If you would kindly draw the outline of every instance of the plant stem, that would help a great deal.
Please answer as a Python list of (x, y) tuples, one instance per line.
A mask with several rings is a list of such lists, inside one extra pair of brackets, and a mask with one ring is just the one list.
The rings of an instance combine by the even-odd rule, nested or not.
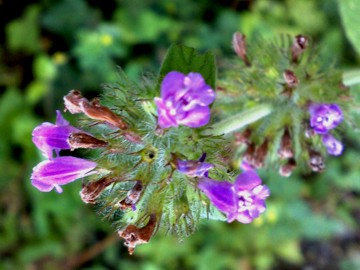
[(227, 134), (237, 130), (262, 118), (270, 114), (273, 110), (272, 106), (268, 104), (263, 104), (256, 107), (241, 112), (219, 122), (214, 124), (208, 129), (204, 131), (203, 135), (216, 135)]
[(358, 68), (357, 70), (353, 70), (344, 72), (343, 75), (343, 84), (346, 86), (350, 86), (355, 85), (360, 83), (360, 71)]

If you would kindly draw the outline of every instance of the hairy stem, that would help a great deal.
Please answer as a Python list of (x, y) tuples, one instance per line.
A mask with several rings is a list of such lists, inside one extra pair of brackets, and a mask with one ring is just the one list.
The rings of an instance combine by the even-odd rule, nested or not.
[(357, 70), (353, 70), (347, 71), (343, 73), (343, 84), (347, 86), (350, 86), (355, 85), (360, 83), (360, 71), (358, 68)]
[(227, 134), (237, 130), (262, 118), (270, 114), (273, 109), (271, 105), (267, 104), (263, 104), (256, 107), (241, 112), (219, 122), (214, 124), (208, 129), (204, 131), (204, 135), (216, 135)]

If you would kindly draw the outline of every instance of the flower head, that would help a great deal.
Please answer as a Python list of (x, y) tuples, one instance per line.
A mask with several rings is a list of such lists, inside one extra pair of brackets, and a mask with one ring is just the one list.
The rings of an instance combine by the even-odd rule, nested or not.
[(198, 184), (199, 189), (207, 195), (214, 206), (227, 215), (228, 223), (237, 220), (243, 223), (250, 223), (262, 213), (266, 210), (265, 199), (270, 195), (270, 191), (268, 187), (264, 185), (261, 185), (261, 180), (255, 171), (248, 166), (244, 167), (245, 171), (237, 177), (235, 183), (231, 183), (226, 181), (218, 181), (207, 178), (202, 178)]
[(209, 122), (210, 116), (210, 108), (207, 106), (215, 100), (215, 94), (209, 85), (207, 85), (201, 74), (192, 72), (187, 75), (176, 71), (172, 71), (165, 76), (161, 85), (161, 98), (158, 97), (154, 99), (158, 109), (158, 123), (161, 128), (177, 127), (179, 125), (183, 125), (195, 128), (205, 125)]
[(343, 148), (343, 144), (332, 136), (333, 135), (328, 134), (324, 134), (322, 137), (322, 140), (324, 145), (327, 149), (327, 152), (331, 155), (338, 156), (342, 154)]
[(177, 159), (176, 162), (176, 166), (177, 170), (186, 175), (192, 177), (202, 177), (207, 174), (208, 171), (214, 167), (212, 164), (204, 162), (206, 155), (207, 154), (203, 154), (200, 158), (199, 160), (183, 160)]
[(340, 124), (343, 119), (343, 114), (341, 108), (336, 104), (313, 104), (309, 107), (309, 111), (311, 116), (310, 121), (310, 125), (314, 130), (316, 133), (323, 134), (327, 133), (330, 130), (334, 128), (338, 125)]
[(35, 187), (44, 192), (49, 192), (54, 188), (60, 193), (63, 191), (60, 185), (64, 185), (91, 174), (95, 172), (91, 172), (97, 165), (97, 163), (87, 160), (79, 158), (68, 156), (59, 157), (49, 160), (43, 161), (33, 168), (33, 172), (31, 176), (32, 184)]
[(65, 120), (61, 114), (61, 112), (57, 110), (57, 117), (56, 124), (45, 122), (38, 126), (34, 129), (32, 134), (33, 138), (32, 139), (34, 143), (42, 152), (44, 156), (51, 159), (53, 156), (53, 151), (55, 150), (57, 156), (61, 149), (72, 149), (68, 141), (69, 138), (72, 133), (82, 133), (84, 132), (70, 125), (68, 121)]

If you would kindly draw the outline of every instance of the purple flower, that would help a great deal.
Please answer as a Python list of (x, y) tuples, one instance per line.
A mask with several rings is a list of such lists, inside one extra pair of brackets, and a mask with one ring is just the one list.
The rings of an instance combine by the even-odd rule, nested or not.
[(331, 155), (338, 156), (342, 154), (343, 148), (343, 144), (332, 136), (333, 135), (328, 134), (324, 134), (322, 137), (322, 140), (324, 145), (327, 149), (327, 152)]
[(176, 160), (176, 164), (177, 170), (186, 175), (192, 177), (201, 177), (206, 176), (207, 172), (214, 167), (213, 165), (209, 163), (205, 163), (204, 161), (206, 157), (206, 154), (203, 154), (198, 161), (194, 160), (188, 160), (184, 161), (179, 159)]
[(206, 84), (201, 74), (192, 72), (187, 75), (176, 71), (171, 71), (164, 78), (161, 85), (161, 98), (157, 97), (154, 99), (158, 109), (158, 124), (161, 128), (178, 127), (178, 125), (183, 125), (195, 128), (205, 125), (209, 122), (210, 116), (210, 109), (208, 105), (212, 103), (215, 98), (215, 94), (209, 85)]
[(268, 187), (264, 185), (261, 185), (261, 180), (255, 171), (247, 166), (244, 172), (237, 177), (235, 183), (231, 183), (226, 181), (218, 181), (207, 178), (202, 178), (198, 184), (198, 188), (207, 195), (213, 205), (226, 214), (228, 222), (236, 220), (243, 223), (250, 223), (262, 213), (266, 210), (265, 199), (270, 195), (270, 191)]
[(313, 104), (309, 107), (310, 117), (310, 125), (314, 130), (316, 132), (320, 134), (324, 134), (335, 127), (340, 124), (343, 119), (343, 114), (341, 108), (336, 104)]
[(71, 147), (67, 141), (72, 133), (76, 133), (80, 132), (82, 133), (84, 132), (68, 124), (70, 123), (64, 119), (59, 110), (56, 111), (57, 115), (56, 124), (45, 122), (38, 126), (34, 129), (32, 134), (33, 138), (32, 138), (34, 143), (42, 152), (44, 156), (50, 159), (53, 157), (53, 151), (54, 149), (57, 156), (58, 156), (60, 149), (71, 149)]
[(68, 156), (58, 157), (50, 160), (46, 160), (40, 163), (35, 167), (33, 168), (33, 172), (31, 176), (32, 185), (38, 189), (43, 192), (48, 192), (55, 188), (58, 193), (62, 193), (62, 188), (59, 186), (75, 181), (75, 180), (92, 174), (91, 170), (93, 170), (97, 165), (97, 163), (83, 159)]

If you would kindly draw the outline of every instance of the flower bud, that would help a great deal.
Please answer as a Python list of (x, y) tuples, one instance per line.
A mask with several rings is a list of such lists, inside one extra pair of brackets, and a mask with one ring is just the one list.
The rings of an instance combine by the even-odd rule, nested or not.
[(291, 54), (292, 60), (295, 64), (296, 63), (298, 62), (300, 57), (304, 51), (305, 51), (308, 46), (308, 38), (304, 36), (300, 35), (297, 35), (294, 39), (291, 49)]
[(141, 194), (143, 190), (143, 186), (141, 181), (136, 181), (136, 183), (132, 189), (128, 192), (126, 198), (119, 202), (120, 208), (122, 210), (124, 210), (128, 208), (132, 208), (135, 212), (136, 209), (135, 204), (139, 201)]
[(78, 113), (82, 113), (82, 109), (80, 106), (80, 101), (83, 100), (87, 100), (81, 94), (81, 92), (77, 90), (71, 90), (70, 93), (63, 98), (64, 100), (65, 107), (70, 113), (74, 114)]
[(248, 67), (252, 65), (251, 64), (248, 59), (247, 57), (246, 48), (246, 36), (238, 32), (237, 32), (233, 34), (233, 37), (232, 42), (233, 48), (236, 53), (244, 62)]
[(256, 168), (262, 168), (264, 165), (265, 159), (267, 155), (268, 151), (268, 140), (265, 140), (256, 150), (254, 154), (253, 163), (252, 165)]
[(299, 81), (294, 72), (290, 70), (285, 70), (283, 73), (283, 77), (285, 82), (288, 89), (292, 89), (298, 86)]
[(280, 147), (278, 151), (278, 155), (280, 158), (281, 159), (285, 159), (292, 158), (294, 154), (292, 148), (292, 142), (289, 130), (288, 129), (286, 127), (283, 135), (281, 141)]
[(309, 156), (310, 154), (310, 157), (308, 163), (308, 164), (313, 171), (316, 172), (321, 172), (325, 169), (325, 165), (323, 156), (319, 153), (315, 151), (310, 151)]
[(98, 148), (105, 147), (109, 144), (107, 142), (100, 140), (88, 134), (84, 133), (72, 133), (67, 140), (67, 142), (70, 146), (72, 151), (73, 150), (79, 148)]
[(140, 244), (148, 243), (154, 232), (156, 228), (157, 222), (157, 220), (155, 214), (151, 214), (148, 223), (144, 227), (140, 228), (139, 228), (134, 225), (128, 225), (124, 230), (120, 231), (118, 231), (119, 236), (125, 240), (125, 245), (126, 247), (127, 245), (129, 254), (132, 255), (136, 246)]
[(83, 98), (80, 102), (80, 106), (82, 110), (89, 118), (101, 121), (104, 121), (110, 124), (123, 130), (127, 129), (128, 125), (117, 115), (107, 107), (100, 104), (98, 99), (94, 99), (91, 103), (84, 99)]
[(99, 196), (105, 189), (108, 186), (114, 182), (115, 180), (114, 178), (106, 177), (103, 178), (97, 181), (91, 182), (89, 182), (83, 185), (82, 189), (80, 192), (81, 199), (86, 203), (95, 204), (96, 200)]
[(293, 171), (296, 167), (296, 163), (295, 159), (291, 158), (292, 159), (289, 159), (287, 163), (280, 166), (279, 173), (281, 176), (285, 177), (289, 177), (292, 173)]

